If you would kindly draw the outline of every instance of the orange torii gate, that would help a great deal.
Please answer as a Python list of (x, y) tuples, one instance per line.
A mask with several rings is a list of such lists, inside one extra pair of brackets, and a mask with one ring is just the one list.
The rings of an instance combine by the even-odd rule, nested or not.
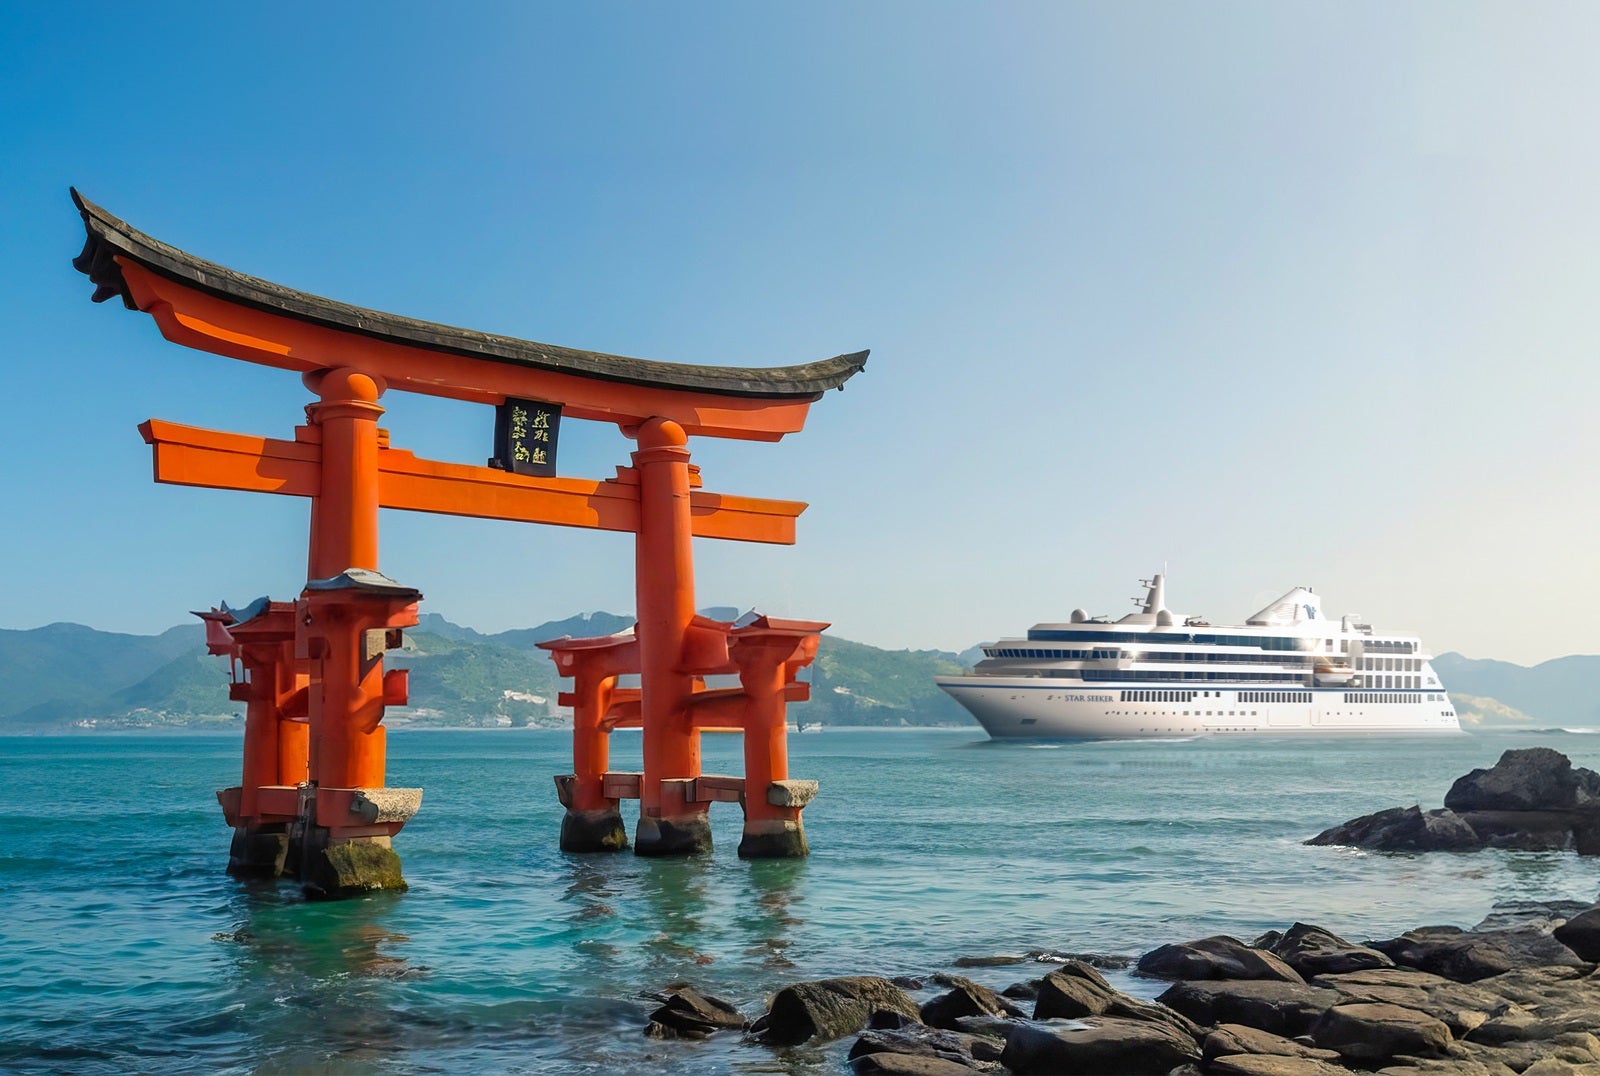
[[(421, 594), (378, 571), (379, 507), (635, 533), (637, 624), (632, 635), (543, 643), (574, 689), (560, 700), (574, 708), (574, 773), (556, 779), (565, 812), (560, 846), (578, 852), (627, 848), (619, 799), (641, 801), (634, 851), (648, 856), (709, 850), (708, 804), (722, 799), (741, 802), (746, 816), (740, 856), (797, 856), (808, 852), (800, 814), (817, 784), (788, 779), (784, 705), (807, 695), (796, 674), (814, 658), (822, 623), (770, 619), (730, 625), (695, 615), (692, 537), (791, 544), (802, 503), (705, 492), (687, 446), (692, 435), (774, 442), (802, 428), (810, 404), (864, 367), (866, 351), (796, 367), (748, 368), (671, 364), (569, 349), (445, 326), (340, 304), (206, 262), (131, 228), (73, 191), (88, 238), (74, 265), (95, 283), (94, 302), (120, 296), (127, 308), (149, 313), (167, 339), (199, 350), (297, 372), (316, 398), (288, 441), (205, 430), (153, 419), (141, 424), (159, 482), (300, 496), (312, 501), (307, 580), (298, 600), (203, 612), (210, 650), (235, 659), (234, 698), (247, 703), (242, 785), (218, 793), (234, 836), (229, 870), (297, 875), (313, 895), (333, 896), (404, 885), (391, 839), (418, 808), (422, 790), (386, 787), (383, 710), (408, 698), (405, 671), (383, 669), (383, 656), (416, 621)], [(390, 445), (379, 400), (390, 389), (499, 406), (498, 468), (428, 461)], [(554, 475), (554, 435), (560, 416), (615, 423), (637, 445), (630, 464), (605, 481)], [(699, 732), (707, 726), (745, 731), (745, 776), (702, 775)], [(643, 729), (643, 773), (609, 773), (607, 734), (626, 725)], [(707, 688), (712, 675), (738, 675), (738, 688)], [(638, 674), (638, 689), (617, 687), (618, 676)]]

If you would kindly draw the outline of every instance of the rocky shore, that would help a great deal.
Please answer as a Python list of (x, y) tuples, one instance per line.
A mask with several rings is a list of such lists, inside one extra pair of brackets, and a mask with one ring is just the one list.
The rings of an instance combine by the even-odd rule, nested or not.
[[(1094, 965), (1105, 960), (1037, 954), (1030, 958), (968, 959), (967, 967), (1031, 960), (1040, 973), (997, 991), (956, 974), (936, 974), (926, 981), (866, 975), (787, 984), (775, 992), (763, 1014), (747, 1014), (684, 983), (664, 990), (644, 1034), (662, 1039), (739, 1035), (754, 1048), (782, 1049), (855, 1037), (848, 1051), (848, 1070), (863, 1076), (957, 1076), (971, 1072), (1180, 1076), (1306, 1076), (1350, 1072), (1508, 1076), (1600, 1076), (1600, 902), (1522, 903), (1503, 906), (1477, 927), (1424, 926), (1390, 938), (1354, 943), (1318, 926), (1297, 922), (1246, 943), (1223, 935), (1163, 945), (1137, 958), (1134, 975), (1167, 984), (1154, 1000), (1140, 999), (1113, 987)], [(1406, 851), (1541, 847), (1600, 853), (1586, 836), (1600, 806), (1600, 776), (1547, 749), (1507, 752), (1495, 768), (1463, 776), (1447, 796), (1447, 813), (1414, 811), (1395, 826), (1367, 815), (1308, 841)]]

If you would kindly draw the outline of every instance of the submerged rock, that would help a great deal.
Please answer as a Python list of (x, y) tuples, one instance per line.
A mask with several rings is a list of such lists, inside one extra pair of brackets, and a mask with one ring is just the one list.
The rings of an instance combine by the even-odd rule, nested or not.
[(644, 1034), (654, 1038), (705, 1038), (717, 1030), (744, 1028), (746, 1019), (732, 1004), (716, 997), (705, 995), (686, 985), (681, 985), (673, 989), (658, 1009), (652, 1012)]
[(1357, 818), (1330, 828), (1307, 840), (1307, 845), (1340, 845), (1380, 851), (1471, 851), (1482, 847), (1482, 841), (1471, 825), (1449, 809), (1422, 812), (1419, 804), (1408, 808), (1393, 808)]

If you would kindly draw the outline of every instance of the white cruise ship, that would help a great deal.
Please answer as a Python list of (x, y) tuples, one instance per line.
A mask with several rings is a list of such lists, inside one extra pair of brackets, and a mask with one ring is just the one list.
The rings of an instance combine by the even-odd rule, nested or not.
[(983, 646), (984, 657), (969, 675), (935, 677), (936, 684), (969, 711), (993, 738), (1123, 739), (1237, 735), (1425, 734), (1461, 732), (1455, 711), (1416, 636), (1376, 632), (1355, 613), (1334, 621), (1323, 618), (1320, 600), (1309, 588), (1295, 588), (1238, 626), (1213, 626), (1201, 618), (1174, 614), (1166, 608), (1162, 574), (1141, 582), (1148, 589), (1138, 611), (1113, 622), (1074, 610), (1069, 623), (1038, 623), (1023, 637)]

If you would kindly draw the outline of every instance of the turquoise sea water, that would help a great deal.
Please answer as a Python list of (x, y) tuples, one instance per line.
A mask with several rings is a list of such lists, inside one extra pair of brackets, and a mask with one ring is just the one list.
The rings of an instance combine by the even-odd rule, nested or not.
[[(1136, 954), (1163, 943), (1223, 932), (1247, 938), (1301, 918), (1355, 938), (1385, 937), (1424, 923), (1474, 924), (1503, 899), (1596, 899), (1600, 862), (1553, 853), (1387, 856), (1302, 846), (1303, 838), (1355, 815), (1395, 805), (1439, 806), (1452, 779), (1514, 747), (1545, 744), (1600, 769), (1600, 736), (1526, 732), (1445, 739), (1041, 745), (991, 743), (978, 731), (833, 731), (791, 737), (794, 776), (820, 778), (823, 792), (805, 814), (813, 855), (805, 861), (740, 862), (738, 807), (715, 805), (716, 853), (687, 861), (564, 855), (555, 848), (560, 816), (550, 775), (570, 769), (568, 735), (552, 731), (400, 732), (390, 736), (390, 783), (427, 789), (421, 812), (397, 839), (411, 891), (334, 904), (305, 904), (292, 886), (245, 886), (223, 874), (229, 837), (211, 792), (238, 780), (238, 738), (226, 735), (105, 735), (0, 739), (0, 1070), (108, 1072), (430, 1071), (844, 1073), (845, 1043), (777, 1051), (724, 1036), (700, 1043), (653, 1042), (640, 1034), (653, 1003), (642, 995), (681, 980), (732, 1000), (753, 1017), (785, 982), (841, 974), (930, 974), (964, 956), (1044, 950)], [(738, 737), (707, 736), (707, 771), (738, 773)], [(1043, 972), (1032, 963), (964, 972), (999, 987)], [(637, 739), (618, 733), (613, 767), (637, 765)], [(1159, 986), (1121, 976), (1120, 985), (1149, 995)]]

